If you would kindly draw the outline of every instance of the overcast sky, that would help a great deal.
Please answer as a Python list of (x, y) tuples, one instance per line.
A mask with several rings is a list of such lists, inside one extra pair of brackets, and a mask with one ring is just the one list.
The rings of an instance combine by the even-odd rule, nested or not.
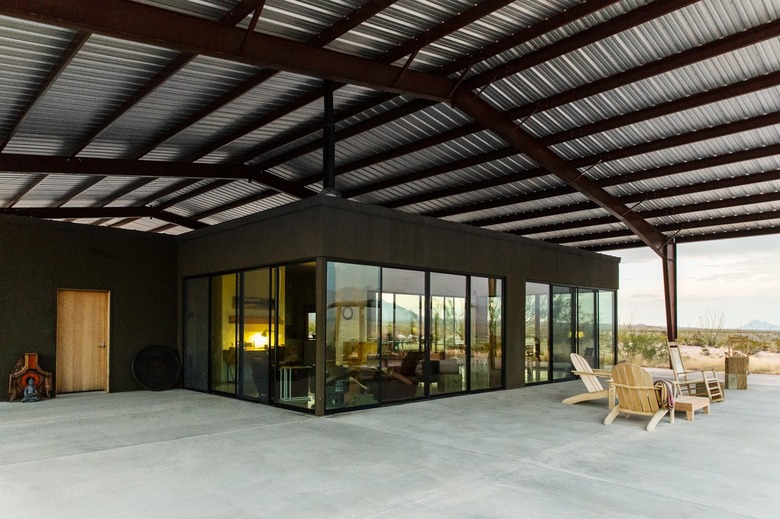
[[(738, 328), (756, 319), (780, 326), (780, 234), (760, 237), (678, 244), (678, 327), (698, 327), (707, 316), (723, 316), (726, 328)], [(662, 274), (662, 265), (659, 257), (646, 248), (607, 252), (620, 258), (619, 324), (645, 324), (665, 326)]]

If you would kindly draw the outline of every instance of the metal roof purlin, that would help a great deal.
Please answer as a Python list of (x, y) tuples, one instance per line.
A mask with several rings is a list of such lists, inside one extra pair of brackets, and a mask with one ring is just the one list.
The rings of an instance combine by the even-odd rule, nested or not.
[(90, 34), (82, 32), (76, 32), (68, 45), (46, 75), (40, 82), (37, 88), (20, 112), (17, 118), (12, 123), (10, 128), (0, 143), (0, 152), (5, 149), (10, 140), (11, 140), (21, 124), (28, 115), (33, 107), (38, 101), (49, 89), (57, 78), (76, 55), (90, 37)]
[[(727, 50), (729, 45), (744, 45), (780, 35), (780, 23), (771, 23), (741, 32), (735, 35), (671, 56), (663, 58), (649, 64), (625, 71), (603, 79), (505, 112), (508, 117), (516, 119), (568, 103), (576, 101), (605, 90), (646, 78), (658, 73), (694, 63), (702, 59), (708, 59)], [(643, 121), (645, 117), (657, 116), (683, 110), (727, 96), (735, 96), (776, 85), (780, 74), (774, 73), (768, 75), (700, 94), (636, 112), (595, 123), (589, 129), (583, 128), (572, 130), (572, 139), (588, 135), (593, 131), (604, 131), (615, 128), (615, 124)], [(361, 160), (360, 166), (365, 167), (374, 163), (408, 153), (408, 147), (402, 146), (377, 156), (373, 161), (371, 156)], [(449, 131), (447, 135), (453, 139), (464, 136), (479, 130), (479, 126), (468, 124)], [(541, 138), (545, 146), (567, 141), (570, 136), (565, 132)], [(419, 140), (413, 145), (415, 150), (422, 150), (440, 142), (437, 136)], [(406, 178), (396, 177), (396, 185), (427, 177), (417, 171)], [(633, 121), (623, 120), (622, 117), (638, 119)], [(592, 87), (596, 83), (600, 84), (598, 88)], [(446, 171), (438, 170), (440, 175)], [(514, 181), (508, 178), (507, 183)]]
[(662, 257), (666, 236), (636, 214), (614, 197), (602, 189), (595, 183), (549, 149), (543, 146), (535, 139), (512, 121), (508, 119), (500, 112), (478, 97), (472, 92), (459, 90), (455, 94), (453, 101), (454, 105), (468, 114), (485, 127), (493, 131), (521, 152), (527, 155), (546, 169), (557, 176), (618, 218), (655, 252)]
[(477, 75), (464, 81), (463, 89), (474, 90), (559, 56), (627, 30), (631, 28), (697, 2), (701, 0), (657, 0), (599, 25), (575, 34), (554, 44), (546, 46), (534, 52), (522, 56), (510, 62)]

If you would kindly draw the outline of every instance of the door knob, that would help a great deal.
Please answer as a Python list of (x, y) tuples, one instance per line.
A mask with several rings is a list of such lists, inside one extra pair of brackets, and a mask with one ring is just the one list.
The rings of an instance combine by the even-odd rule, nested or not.
[(97, 347), (102, 348), (106, 348), (106, 346), (105, 342), (103, 342)]

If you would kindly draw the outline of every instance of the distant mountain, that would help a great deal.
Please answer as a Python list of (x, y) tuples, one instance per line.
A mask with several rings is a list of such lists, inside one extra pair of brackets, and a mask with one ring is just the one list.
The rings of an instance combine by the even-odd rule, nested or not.
[(763, 321), (754, 319), (748, 323), (742, 326), (740, 329), (745, 330), (776, 331), (780, 331), (780, 325), (776, 325)]

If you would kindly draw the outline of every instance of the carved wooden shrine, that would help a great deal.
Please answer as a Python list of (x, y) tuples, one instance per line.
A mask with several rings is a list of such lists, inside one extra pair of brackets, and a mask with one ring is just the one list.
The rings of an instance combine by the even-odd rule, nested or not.
[(29, 380), (32, 379), (32, 385), (36, 389), (38, 397), (43, 397), (48, 398), (52, 397), (52, 377), (51, 373), (40, 368), (37, 353), (26, 353), (24, 357), (17, 362), (9, 377), (8, 390), (8, 401), (21, 400), (24, 395), (25, 387), (29, 386)]

